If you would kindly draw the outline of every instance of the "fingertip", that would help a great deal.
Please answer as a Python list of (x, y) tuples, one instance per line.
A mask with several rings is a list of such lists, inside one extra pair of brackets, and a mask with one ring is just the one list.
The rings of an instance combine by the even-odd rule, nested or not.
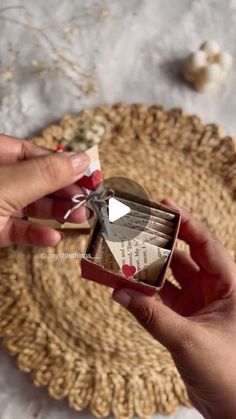
[(174, 201), (168, 198), (165, 198), (162, 202), (163, 204), (173, 210), (177, 211), (181, 216), (181, 224), (185, 223), (188, 218), (192, 217), (192, 215), (182, 207), (179, 205)]
[(51, 228), (46, 230), (45, 230), (42, 235), (42, 240), (41, 245), (44, 246), (51, 246), (53, 247), (59, 244), (59, 243), (64, 237), (63, 233), (60, 232)]
[(127, 309), (131, 301), (132, 297), (130, 294), (130, 291), (125, 289), (117, 289), (113, 292), (112, 297), (112, 299), (123, 307)]
[(168, 198), (165, 198), (160, 202), (167, 206), (172, 208), (177, 209), (179, 210), (180, 208), (178, 204), (174, 201)]
[(90, 160), (89, 156), (85, 153), (80, 153), (69, 152), (65, 153), (69, 159), (74, 171), (75, 177), (76, 175), (77, 180), (81, 177), (87, 168), (89, 164)]
[(87, 221), (91, 218), (93, 214), (91, 210), (87, 207), (83, 206), (72, 212), (68, 220), (70, 222), (77, 223), (79, 224)]
[(83, 193), (83, 191), (81, 187), (76, 183), (74, 183), (64, 188), (59, 190), (52, 194), (53, 195), (62, 198), (70, 198), (74, 196), (74, 195), (78, 195)]
[(138, 300), (140, 302), (145, 298), (152, 298), (150, 297), (149, 297), (145, 294), (141, 292), (134, 290), (130, 288), (119, 288), (115, 290), (114, 291), (112, 295), (113, 300), (115, 301), (121, 305), (126, 308), (130, 308), (129, 307), (133, 302)]

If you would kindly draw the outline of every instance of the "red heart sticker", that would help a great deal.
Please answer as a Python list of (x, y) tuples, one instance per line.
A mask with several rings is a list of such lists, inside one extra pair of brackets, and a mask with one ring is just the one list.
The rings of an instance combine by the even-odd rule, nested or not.
[(96, 190), (102, 181), (102, 173), (100, 170), (96, 170), (91, 174), (93, 175), (88, 176), (84, 175), (78, 182), (79, 185), (89, 190)]
[(60, 145), (59, 143), (56, 147), (56, 151), (59, 152), (63, 152), (65, 148), (63, 147), (65, 146)]
[(125, 263), (122, 267), (122, 271), (125, 277), (127, 278), (132, 276), (136, 273), (136, 269), (135, 266), (126, 264)]

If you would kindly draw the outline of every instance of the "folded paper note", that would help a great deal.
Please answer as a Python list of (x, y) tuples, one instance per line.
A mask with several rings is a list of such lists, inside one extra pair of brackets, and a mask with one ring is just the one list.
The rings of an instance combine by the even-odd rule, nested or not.
[(170, 237), (170, 234), (173, 230), (173, 224), (171, 227), (159, 222), (155, 221), (149, 217), (149, 221), (145, 216), (143, 219), (142, 214), (139, 214), (139, 216), (131, 214), (129, 214), (119, 219), (115, 222), (119, 225), (125, 226), (136, 227), (140, 230), (141, 229), (142, 230), (145, 228), (153, 230), (156, 232), (162, 233)]
[(172, 237), (163, 237), (156, 233), (152, 234), (146, 231), (144, 231), (134, 228), (130, 228), (126, 226), (122, 226), (114, 223), (110, 226), (111, 233), (115, 240), (116, 239), (121, 241), (124, 240), (128, 240), (134, 237), (139, 240), (152, 244), (159, 246), (164, 247), (168, 244), (170, 238)]
[(120, 268), (112, 253), (111, 253), (107, 243), (106, 242), (106, 241), (102, 235), (100, 235), (97, 240), (96, 244), (96, 248), (95, 259), (91, 258), (91, 260), (95, 260), (98, 265), (105, 267), (110, 271), (117, 273), (120, 273)]
[(132, 202), (128, 200), (123, 198), (119, 198), (121, 202), (125, 203), (125, 204), (130, 206), (131, 210), (136, 211), (140, 213), (147, 214), (151, 216), (158, 217), (164, 220), (173, 220), (175, 217), (175, 215), (170, 212), (165, 211), (155, 208), (154, 208), (149, 205), (144, 205), (137, 202)]
[[(133, 277), (136, 280), (141, 280), (148, 283), (154, 283), (164, 266), (171, 252), (171, 251), (142, 241), (137, 239), (123, 240), (119, 242), (113, 240), (103, 233), (103, 236), (114, 258), (118, 264), (123, 275), (127, 278)], [(152, 267), (153, 263), (155, 266)]]

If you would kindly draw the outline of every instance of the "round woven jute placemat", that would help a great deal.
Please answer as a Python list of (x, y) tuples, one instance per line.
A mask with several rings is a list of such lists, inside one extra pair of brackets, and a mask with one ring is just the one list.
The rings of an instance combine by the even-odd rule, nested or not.
[[(141, 418), (147, 418), (157, 411), (170, 415), (180, 404), (189, 405), (185, 388), (166, 349), (145, 332), (127, 312), (111, 300), (111, 290), (80, 278), (80, 259), (63, 257), (56, 258), (52, 255), (84, 253), (87, 235), (75, 231), (66, 233), (64, 240), (56, 249), (32, 249), (14, 248), (1, 250), (0, 285), (0, 334), (4, 339), (4, 345), (11, 354), (16, 355), (20, 369), (31, 373), (36, 386), (47, 386), (51, 396), (57, 399), (67, 397), (71, 407), (78, 410), (89, 408), (95, 416), (104, 417), (110, 412), (120, 419), (131, 418), (135, 414)], [(100, 154), (105, 177), (118, 176), (129, 177), (144, 187), (152, 199), (158, 201), (165, 197), (172, 198), (201, 218), (236, 257), (236, 160), (235, 143), (232, 138), (222, 136), (218, 127), (213, 124), (204, 125), (198, 116), (187, 116), (179, 108), (167, 112), (160, 106), (127, 105), (121, 104), (86, 110), (75, 116), (65, 116), (58, 125), (50, 126), (43, 131), (42, 136), (34, 139), (36, 143), (55, 148), (58, 143), (71, 144), (78, 148), (84, 148), (83, 139), (89, 144), (100, 141)]]

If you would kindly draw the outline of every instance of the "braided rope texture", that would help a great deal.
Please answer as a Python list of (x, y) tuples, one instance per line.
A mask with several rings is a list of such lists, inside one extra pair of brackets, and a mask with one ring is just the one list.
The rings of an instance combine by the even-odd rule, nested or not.
[[(39, 249), (9, 248), (1, 250), (0, 283), (0, 335), (8, 352), (17, 357), (18, 366), (23, 371), (31, 373), (35, 385), (48, 387), (49, 394), (56, 399), (68, 398), (70, 406), (78, 411), (87, 408), (97, 417), (104, 417), (111, 413), (118, 419), (130, 419), (135, 415), (143, 419), (149, 418), (156, 412), (171, 414), (180, 404), (190, 406), (186, 391), (168, 351), (145, 332), (125, 310), (111, 300), (111, 290), (83, 279), (80, 275), (80, 263), (79, 259), (43, 257), (52, 253), (80, 253), (85, 251), (87, 235), (70, 230), (56, 249)], [(113, 106), (104, 106), (83, 111), (79, 115), (63, 117), (59, 124), (50, 126), (44, 130), (41, 136), (33, 139), (36, 143), (53, 148), (70, 132), (71, 141), (76, 141), (79, 119), (92, 120), (96, 115), (103, 122), (105, 130), (100, 147), (101, 161), (105, 177), (128, 177), (143, 186), (152, 199), (158, 201), (165, 197), (170, 197), (200, 217), (219, 238), (236, 259), (236, 160), (235, 139), (222, 135), (218, 126), (214, 124), (204, 125), (198, 116), (186, 116), (181, 109), (164, 110), (160, 105), (153, 106), (117, 104)], [(185, 246), (181, 243), (177, 243), (181, 249)]]

